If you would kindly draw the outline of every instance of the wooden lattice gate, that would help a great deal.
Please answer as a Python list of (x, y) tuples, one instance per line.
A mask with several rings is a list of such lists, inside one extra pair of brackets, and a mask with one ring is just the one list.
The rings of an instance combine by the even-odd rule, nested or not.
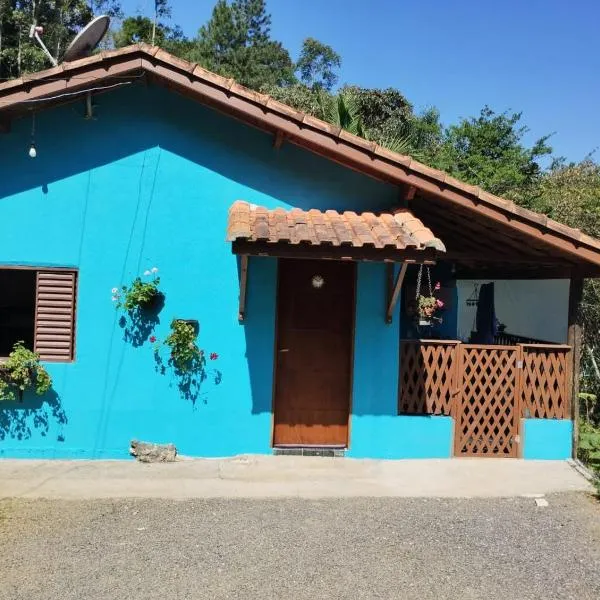
[(518, 370), (519, 348), (514, 346), (492, 346), (462, 345), (458, 347), (459, 357), (459, 382), (455, 407), (455, 456), (499, 456), (516, 457), (518, 453), (519, 406), (518, 401)]
[(403, 340), (401, 346), (398, 413), (405, 414), (451, 415), (455, 421), (454, 450), (455, 456), (519, 457), (519, 423), (522, 418), (568, 419), (570, 415), (569, 391), (570, 371), (570, 346), (554, 344), (484, 345), (463, 344), (457, 341), (441, 340)]

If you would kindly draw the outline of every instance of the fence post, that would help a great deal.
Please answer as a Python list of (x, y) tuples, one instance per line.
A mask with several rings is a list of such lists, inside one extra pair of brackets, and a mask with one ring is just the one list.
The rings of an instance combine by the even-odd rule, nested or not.
[(568, 325), (568, 343), (571, 347), (570, 366), (569, 401), (573, 426), (572, 453), (573, 458), (577, 458), (579, 423), (579, 381), (582, 333), (581, 329), (579, 309), (583, 290), (583, 279), (580, 277), (572, 277), (570, 281), (569, 292)]
[(516, 451), (516, 457), (523, 458), (524, 442), (522, 427), (523, 417), (523, 386), (525, 363), (525, 352), (523, 344), (517, 344), (517, 351), (516, 355), (517, 363), (515, 389), (515, 404), (514, 408), (517, 421), (517, 425), (516, 429), (519, 442)]

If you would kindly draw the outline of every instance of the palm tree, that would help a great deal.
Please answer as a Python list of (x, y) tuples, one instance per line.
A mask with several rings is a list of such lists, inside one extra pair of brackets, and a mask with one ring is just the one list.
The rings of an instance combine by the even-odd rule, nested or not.
[(319, 90), (317, 99), (322, 119), (358, 136), (377, 143), (392, 151), (417, 158), (421, 154), (416, 150), (415, 137), (409, 122), (406, 126), (406, 131), (398, 136), (376, 139), (369, 135), (369, 132), (365, 130), (358, 109), (357, 103), (353, 96), (343, 92), (333, 96), (322, 90)]

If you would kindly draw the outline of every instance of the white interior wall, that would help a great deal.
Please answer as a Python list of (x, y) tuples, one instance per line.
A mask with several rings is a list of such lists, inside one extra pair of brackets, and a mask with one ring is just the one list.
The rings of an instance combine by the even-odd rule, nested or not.
[[(569, 280), (500, 280), (495, 282), (495, 309), (497, 319), (506, 326), (507, 333), (558, 343), (567, 343)], [(476, 284), (487, 284), (490, 280), (473, 281), (460, 279), (457, 283), (458, 297), (458, 329), (459, 339), (467, 342), (474, 325), (477, 306), (467, 306), (466, 301), (473, 293)]]

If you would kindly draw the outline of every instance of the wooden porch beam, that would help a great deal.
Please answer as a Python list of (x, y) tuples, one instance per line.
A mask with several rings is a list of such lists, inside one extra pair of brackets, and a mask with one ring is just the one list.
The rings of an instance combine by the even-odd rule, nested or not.
[(248, 255), (241, 255), (240, 260), (240, 284), (239, 301), (238, 320), (240, 323), (244, 322), (246, 309), (246, 300), (247, 282), (249, 259)]
[(443, 253), (439, 254), (433, 248), (398, 250), (394, 248), (385, 248), (346, 246), (278, 243), (255, 241), (237, 240), (232, 242), (232, 253), (237, 254), (246, 254), (252, 256), (266, 256), (288, 258), (346, 260), (385, 262), (402, 262), (431, 265), (435, 264), (438, 258), (443, 258)]
[(570, 361), (570, 373), (569, 390), (573, 436), (572, 441), (572, 457), (577, 459), (579, 424), (579, 380), (582, 337), (582, 331), (580, 319), (580, 307), (583, 290), (583, 279), (573, 277), (570, 282), (569, 293), (568, 322), (568, 337), (567, 344), (572, 347)]
[(395, 307), (398, 300), (407, 269), (408, 264), (406, 262), (401, 265), (400, 270), (396, 276), (395, 283), (393, 279), (394, 269), (394, 263), (388, 265), (387, 298), (386, 324), (391, 324)]

